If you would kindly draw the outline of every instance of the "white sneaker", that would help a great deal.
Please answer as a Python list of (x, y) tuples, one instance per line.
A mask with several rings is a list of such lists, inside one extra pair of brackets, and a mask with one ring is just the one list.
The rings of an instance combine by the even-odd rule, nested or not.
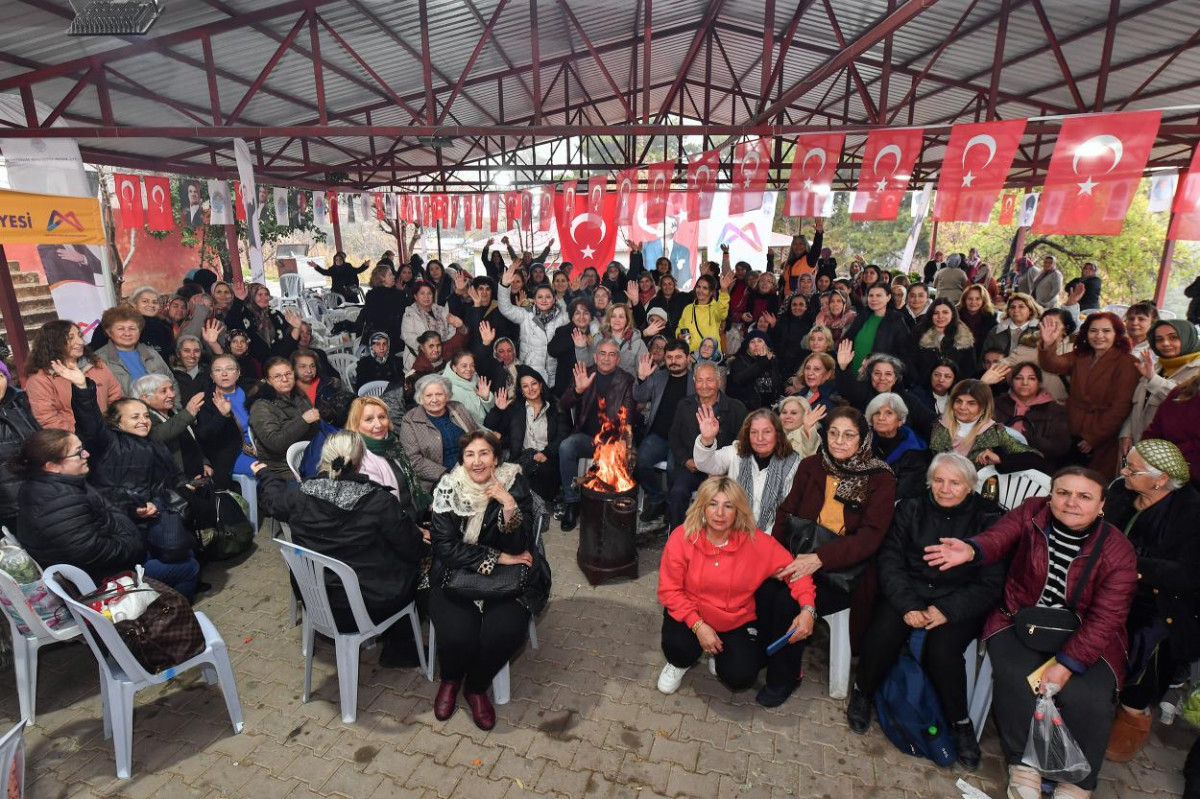
[(717, 677), (717, 666), (714, 655), (708, 658), (708, 670), (712, 676)]
[(681, 684), (684, 676), (690, 669), (677, 667), (667, 662), (663, 667), (658, 680), (657, 687), (660, 692), (667, 695), (672, 694), (677, 691)]

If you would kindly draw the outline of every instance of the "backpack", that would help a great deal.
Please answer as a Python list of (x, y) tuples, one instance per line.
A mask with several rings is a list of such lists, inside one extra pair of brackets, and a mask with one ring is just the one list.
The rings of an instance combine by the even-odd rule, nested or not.
[(248, 517), (245, 500), (232, 491), (213, 491), (213, 499), (216, 509), (217, 522), (215, 527), (198, 532), (205, 558), (211, 560), (227, 560), (243, 554), (253, 546), (255, 533), (254, 527)]
[(876, 708), (880, 725), (885, 735), (901, 751), (912, 756), (930, 759), (940, 766), (948, 766), (956, 761), (957, 755), (952, 734), (943, 714), (936, 692), (920, 664), (921, 651), (926, 633), (924, 630), (916, 630), (911, 635), (908, 647), (901, 652), (899, 659), (875, 694)]

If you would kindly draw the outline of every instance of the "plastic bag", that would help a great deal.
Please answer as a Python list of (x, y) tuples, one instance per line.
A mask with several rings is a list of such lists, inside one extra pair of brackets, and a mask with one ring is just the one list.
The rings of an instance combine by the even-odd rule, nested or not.
[(1065, 725), (1053, 697), (1059, 687), (1049, 684), (1042, 695), (1037, 699), (1022, 762), (1041, 773), (1044, 779), (1054, 782), (1078, 783), (1089, 775), (1091, 768), (1081, 749)]
[[(0, 569), (13, 578), (19, 586), (26, 604), (49, 629), (65, 629), (75, 624), (61, 600), (47, 589), (43, 580), (41, 570), (36, 563), (20, 546), (0, 545)], [(0, 596), (0, 604), (12, 619), (21, 635), (30, 635), (31, 631), (7, 597)]]
[(109, 579), (93, 594), (83, 599), (92, 609), (101, 612), (110, 618), (114, 623), (139, 618), (149, 605), (159, 597), (159, 593), (146, 583), (143, 565), (138, 565), (135, 573), (126, 573)]

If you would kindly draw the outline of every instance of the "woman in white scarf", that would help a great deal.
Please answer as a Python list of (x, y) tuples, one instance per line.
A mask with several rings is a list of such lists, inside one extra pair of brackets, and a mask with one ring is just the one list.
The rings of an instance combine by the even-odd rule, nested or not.
[(495, 404), (495, 399), (491, 389), (491, 382), (488, 378), (477, 374), (474, 355), (469, 351), (463, 350), (456, 353), (443, 371), (443, 376), (449, 380), (452, 388), (451, 400), (461, 403), (478, 425), (482, 426), (485, 417)]

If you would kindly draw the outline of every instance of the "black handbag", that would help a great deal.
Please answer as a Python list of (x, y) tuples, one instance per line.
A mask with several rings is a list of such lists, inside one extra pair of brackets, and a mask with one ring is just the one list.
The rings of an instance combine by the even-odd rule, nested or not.
[[(793, 555), (812, 554), (823, 545), (842, 537), (815, 521), (785, 514), (786, 521), (781, 542)], [(864, 561), (839, 571), (822, 569), (813, 578), (822, 578), (825, 583), (849, 594), (853, 592), (868, 564)]]
[(529, 582), (532, 569), (524, 564), (501, 565), (497, 564), (490, 574), (483, 574), (475, 570), (459, 568), (447, 569), (442, 578), (441, 587), (448, 592), (469, 600), (493, 600), (514, 598), (520, 596), (525, 590)]
[(1009, 615), (1018, 633), (1018, 639), (1028, 648), (1039, 653), (1050, 654), (1058, 653), (1080, 626), (1081, 620), (1075, 609), (1099, 557), (1109, 527), (1102, 524), (1098, 537), (1078, 582), (1067, 601), (1066, 608), (1056, 608), (1033, 605), (1023, 608)]

